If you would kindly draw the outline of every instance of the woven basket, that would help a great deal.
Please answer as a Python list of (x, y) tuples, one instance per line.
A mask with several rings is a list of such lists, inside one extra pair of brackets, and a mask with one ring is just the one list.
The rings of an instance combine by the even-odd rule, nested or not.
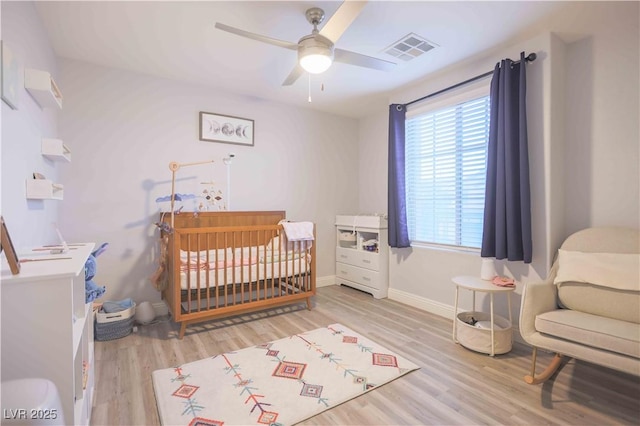
[[(473, 316), (474, 320), (487, 322), (490, 321), (490, 314), (482, 312), (462, 312), (457, 315), (457, 339), (459, 343), (469, 349), (487, 354), (491, 354), (491, 330), (488, 328), (480, 328), (467, 323)], [(498, 315), (494, 315), (494, 322), (495, 326), (494, 335), (494, 354), (503, 354), (509, 352), (512, 348), (512, 325), (510, 321)]]
[(95, 322), (95, 340), (100, 341), (107, 341), (121, 338), (131, 334), (133, 328), (134, 318), (132, 317), (124, 320), (107, 323), (101, 323)]
[(94, 323), (94, 332), (95, 340), (100, 341), (105, 341), (117, 339), (127, 336), (132, 332), (135, 319), (135, 303), (131, 308), (119, 312), (107, 314), (101, 311), (96, 313), (96, 320)]

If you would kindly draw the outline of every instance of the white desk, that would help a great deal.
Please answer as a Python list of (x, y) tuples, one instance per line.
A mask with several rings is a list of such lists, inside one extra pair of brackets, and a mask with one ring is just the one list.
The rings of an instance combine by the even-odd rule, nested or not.
[(493, 284), (489, 281), (480, 279), (479, 277), (469, 276), (457, 276), (451, 279), (456, 286), (454, 315), (453, 326), (453, 338), (454, 342), (459, 343), (457, 333), (458, 307), (459, 289), (462, 288), (473, 292), (473, 303), (472, 308), (475, 313), (476, 292), (490, 293), (490, 320), (491, 348), (489, 352), (491, 356), (495, 356), (495, 327), (494, 304), (494, 294), (499, 293), (507, 294), (509, 321), (512, 326), (511, 294), (515, 289), (515, 287), (501, 287)]

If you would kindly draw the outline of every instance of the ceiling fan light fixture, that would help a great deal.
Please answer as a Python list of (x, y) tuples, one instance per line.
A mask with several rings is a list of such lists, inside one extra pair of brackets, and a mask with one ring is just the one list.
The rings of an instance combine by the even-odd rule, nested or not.
[(305, 37), (300, 40), (298, 48), (298, 57), (300, 66), (306, 71), (313, 74), (318, 74), (327, 70), (332, 64), (334, 55), (332, 42), (324, 37), (316, 34), (311, 36)]
[(331, 57), (324, 54), (308, 54), (300, 59), (300, 64), (305, 71), (314, 74), (318, 74), (322, 73), (328, 69), (331, 65), (332, 61)]

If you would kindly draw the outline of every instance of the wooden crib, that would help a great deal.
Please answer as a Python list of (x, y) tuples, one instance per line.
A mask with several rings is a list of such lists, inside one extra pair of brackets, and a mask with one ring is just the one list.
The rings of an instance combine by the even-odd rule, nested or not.
[[(285, 211), (258, 211), (254, 212), (208, 212), (175, 214), (173, 233), (163, 233), (164, 281), (159, 287), (175, 321), (181, 324), (179, 339), (183, 338), (187, 325), (227, 316), (265, 309), (275, 306), (306, 301), (307, 308), (311, 310), (311, 297), (316, 293), (316, 241), (288, 241), (279, 222), (285, 218)], [(163, 214), (160, 221), (170, 225), (170, 214)]]

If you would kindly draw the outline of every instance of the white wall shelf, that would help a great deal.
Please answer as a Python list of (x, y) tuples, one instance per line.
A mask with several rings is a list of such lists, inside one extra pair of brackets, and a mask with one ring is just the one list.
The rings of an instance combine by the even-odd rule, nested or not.
[(48, 138), (42, 138), (41, 149), (42, 155), (54, 161), (71, 162), (71, 150), (64, 144), (62, 140), (58, 139)]
[(44, 199), (63, 200), (63, 185), (54, 183), (50, 180), (46, 179), (26, 179), (26, 199)]
[(62, 104), (63, 96), (49, 72), (26, 68), (24, 76), (24, 82), (25, 88), (35, 99), (42, 108), (47, 107), (55, 107), (62, 108)]
[(370, 293), (376, 298), (385, 298), (388, 294), (388, 253), (387, 220), (380, 216), (368, 215), (337, 215), (336, 220), (336, 284), (343, 284)]
[(1, 374), (3, 380), (14, 380), (32, 377), (40, 377), (53, 381), (59, 393), (64, 414), (65, 424), (88, 425), (90, 420), (95, 379), (93, 321), (92, 303), (86, 303), (84, 265), (94, 246), (93, 242), (74, 246), (68, 253), (53, 255), (46, 251), (33, 251), (21, 254), (20, 258), (39, 259), (43, 260), (23, 263), (19, 274), (12, 275), (7, 265), (3, 265), (1, 275), (2, 285), (1, 316), (2, 330), (1, 359), (2, 357)]

